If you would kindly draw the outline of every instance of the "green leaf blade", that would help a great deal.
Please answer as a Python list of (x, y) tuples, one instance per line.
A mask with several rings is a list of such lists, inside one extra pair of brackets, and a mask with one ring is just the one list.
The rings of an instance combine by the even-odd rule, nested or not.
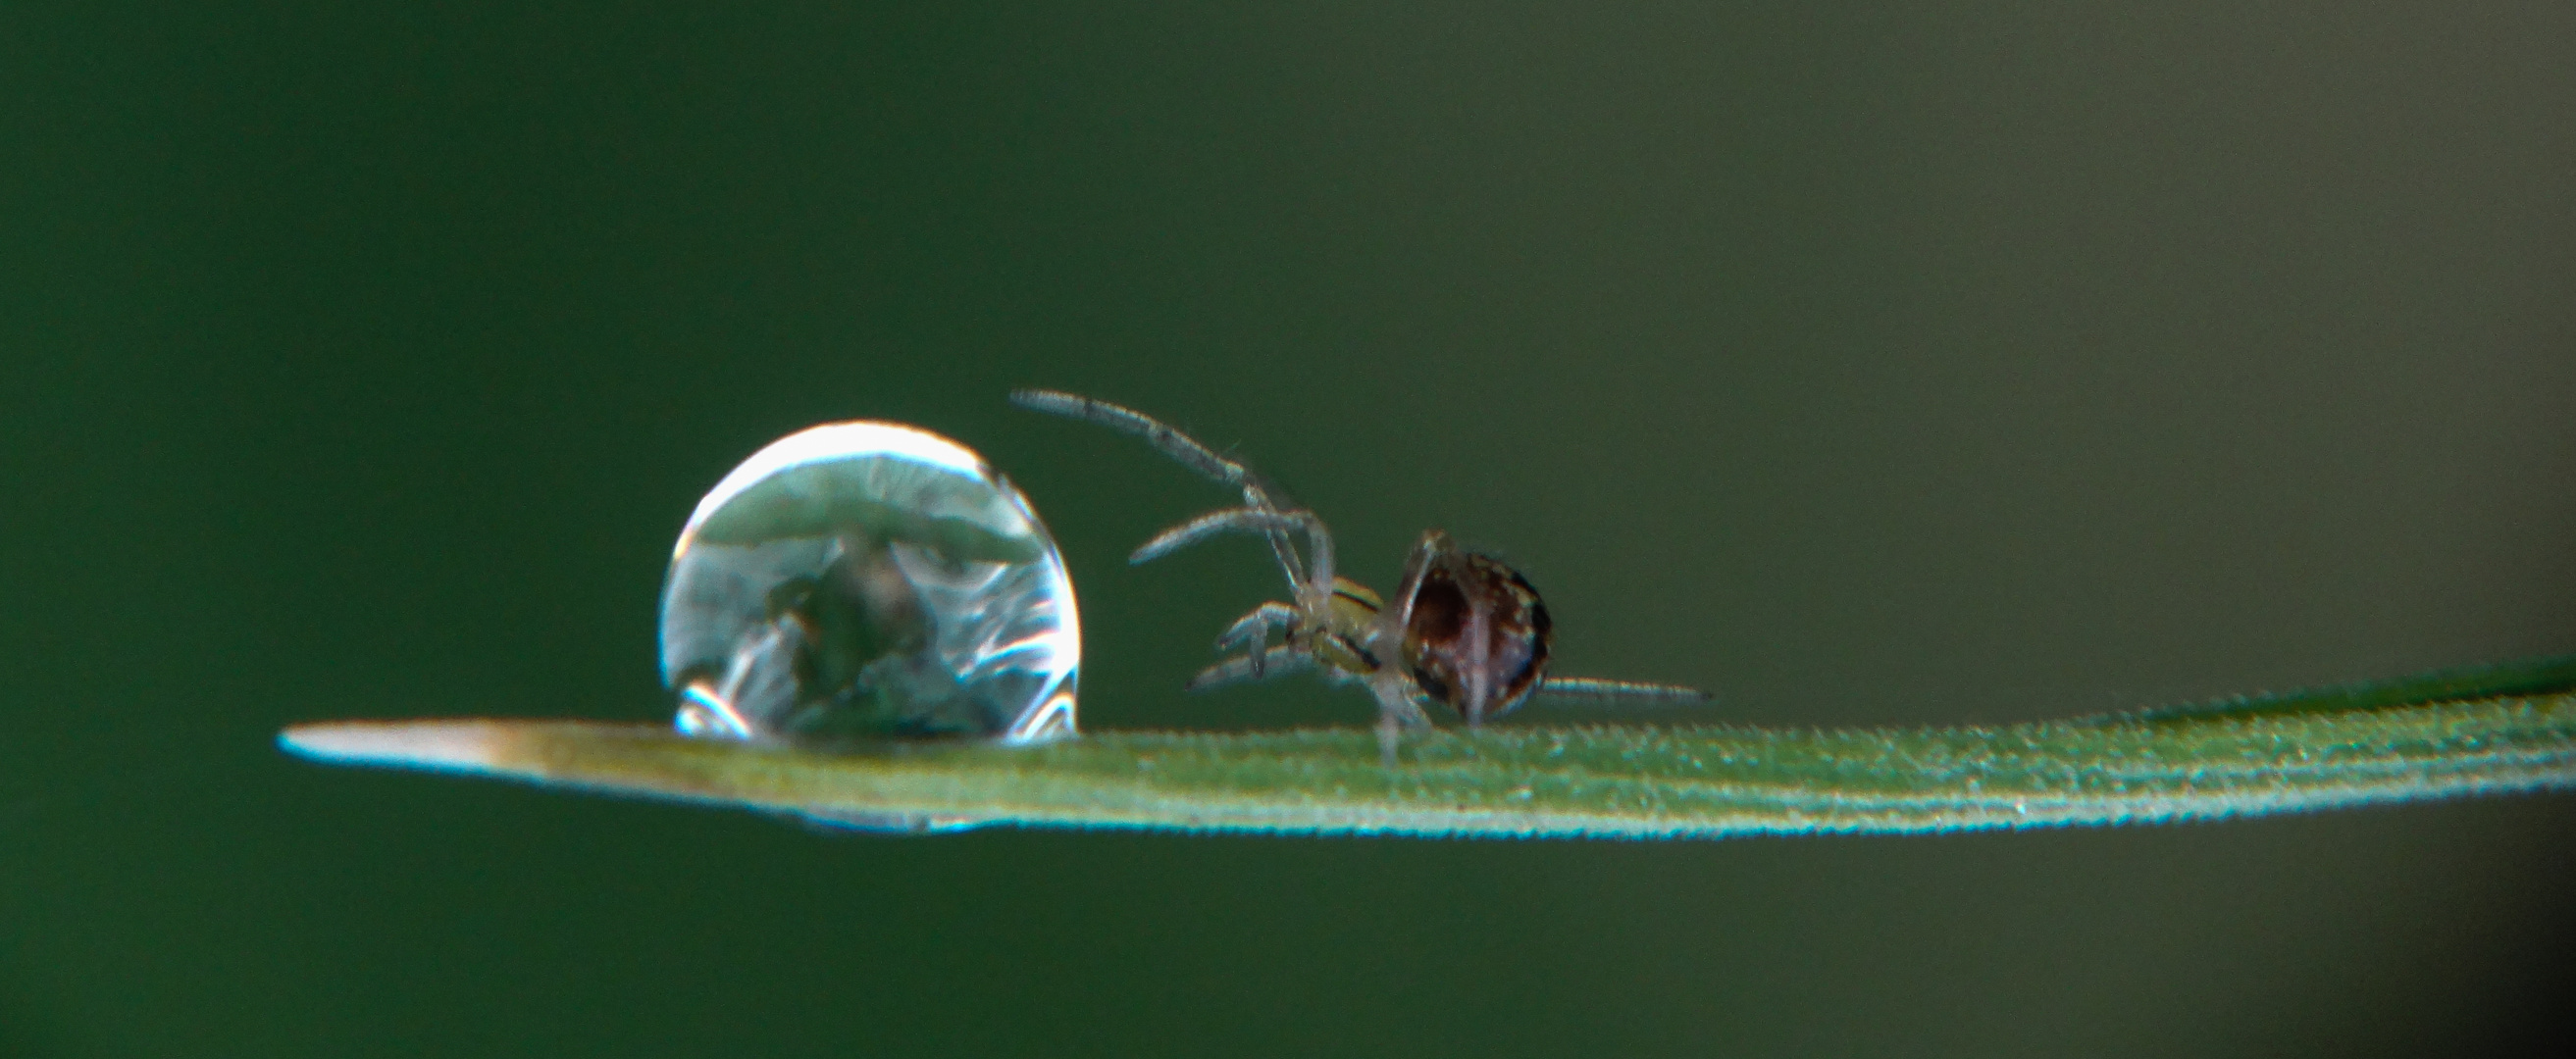
[(1408, 737), (1395, 768), (1383, 765), (1373, 732), (1359, 728), (1236, 733), (1106, 732), (1036, 747), (909, 744), (838, 754), (682, 738), (660, 726), (524, 721), (343, 722), (290, 728), (280, 739), (292, 751), (327, 761), (474, 772), (561, 787), (745, 807), (873, 828), (936, 829), (989, 824), (1274, 833), (1699, 838), (1751, 834), (1902, 833), (2206, 819), (2576, 786), (2576, 694), (2563, 691), (2339, 710), (2298, 710), (2123, 722), (2094, 719), (1988, 728), (1786, 731), (1744, 727), (1495, 727)]

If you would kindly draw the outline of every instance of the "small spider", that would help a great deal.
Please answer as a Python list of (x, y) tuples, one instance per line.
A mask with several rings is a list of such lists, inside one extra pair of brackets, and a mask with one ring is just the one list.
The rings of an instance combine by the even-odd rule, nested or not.
[[(1197, 674), (1187, 685), (1192, 691), (1320, 668), (1330, 680), (1364, 683), (1378, 701), (1380, 746), (1391, 764), (1399, 731), (1431, 727), (1423, 700), (1445, 704), (1472, 726), (1507, 713), (1531, 697), (1583, 701), (1704, 702), (1703, 692), (1671, 685), (1547, 676), (1553, 624), (1536, 590), (1516, 571), (1491, 556), (1462, 549), (1442, 530), (1426, 530), (1408, 558), (1391, 609), (1376, 592), (1335, 574), (1332, 539), (1322, 520), (1240, 462), (1223, 457), (1175, 428), (1129, 408), (1068, 393), (1023, 388), (1010, 395), (1019, 407), (1081, 419), (1138, 437), (1206, 478), (1240, 489), (1245, 503), (1199, 516), (1157, 534), (1130, 556), (1141, 564), (1221, 532), (1247, 532), (1265, 537), (1290, 585), (1292, 602), (1265, 602), (1230, 626), (1216, 643), (1218, 651), (1242, 650)], [(1274, 629), (1283, 635), (1277, 649), (1270, 642)]]

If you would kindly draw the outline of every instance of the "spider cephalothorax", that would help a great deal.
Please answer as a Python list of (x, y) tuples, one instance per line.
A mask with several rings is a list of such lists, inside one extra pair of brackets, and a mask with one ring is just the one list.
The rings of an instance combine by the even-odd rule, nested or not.
[(1023, 407), (1078, 418), (1132, 434), (1214, 481), (1241, 489), (1244, 504), (1199, 516), (1156, 535), (1130, 557), (1139, 564), (1219, 532), (1250, 532), (1266, 538), (1291, 588), (1293, 602), (1265, 602), (1233, 624), (1218, 641), (1219, 651), (1242, 650), (1194, 676), (1189, 687), (1201, 689), (1316, 668), (1333, 680), (1365, 683), (1379, 703), (1381, 742), (1391, 762), (1398, 730), (1430, 725), (1421, 702), (1436, 702), (1455, 710), (1471, 727), (1508, 712), (1533, 696), (1581, 700), (1705, 701), (1700, 692), (1678, 686), (1547, 675), (1552, 637), (1551, 619), (1536, 590), (1517, 571), (1488, 555), (1459, 548), (1442, 530), (1426, 531), (1409, 557), (1391, 610), (1374, 591), (1335, 574), (1331, 536), (1320, 518), (1239, 462), (1219, 455), (1175, 428), (1122, 406), (1052, 390), (1018, 390), (1011, 399)]

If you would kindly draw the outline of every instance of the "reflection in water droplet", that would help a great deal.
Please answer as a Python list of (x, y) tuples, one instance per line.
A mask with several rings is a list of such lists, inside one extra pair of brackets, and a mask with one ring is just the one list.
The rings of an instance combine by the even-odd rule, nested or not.
[(770, 444), (731, 472), (699, 504), (676, 544), (661, 609), (663, 679), (679, 696), (678, 729), (699, 737), (822, 743), (895, 737), (993, 737), (1005, 742), (1033, 742), (1074, 734), (1080, 641), (1074, 595), (1056, 546), (1024, 497), (969, 449), (936, 434), (898, 423), (854, 422), (814, 427)]

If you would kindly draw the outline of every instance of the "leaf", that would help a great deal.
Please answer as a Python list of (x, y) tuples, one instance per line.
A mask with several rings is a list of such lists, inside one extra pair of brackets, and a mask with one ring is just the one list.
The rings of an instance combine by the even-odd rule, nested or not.
[(504, 720), (329, 722), (291, 727), (279, 737), (287, 750), (322, 761), (468, 772), (581, 790), (755, 808), (865, 829), (936, 830), (992, 824), (1252, 832), (1669, 838), (1749, 834), (1902, 833), (2202, 819), (2576, 786), (2576, 656), (2132, 715), (1993, 727), (1784, 731), (1738, 726), (1491, 727), (1407, 737), (1395, 768), (1384, 766), (1373, 731), (1353, 727), (1258, 733), (1108, 732), (1028, 747), (910, 742), (836, 753), (680, 737), (662, 725)]

